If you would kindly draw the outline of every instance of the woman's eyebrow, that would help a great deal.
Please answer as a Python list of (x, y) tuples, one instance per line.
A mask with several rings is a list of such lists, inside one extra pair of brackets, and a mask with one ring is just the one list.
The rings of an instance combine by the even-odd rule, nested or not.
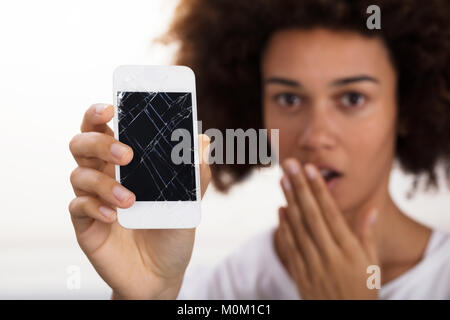
[(369, 81), (378, 84), (380, 83), (379, 80), (373, 77), (366, 75), (356, 75), (358, 76), (354, 76), (342, 78), (335, 80), (331, 83), (331, 86), (338, 86), (345, 85), (356, 82), (365, 81)]
[[(378, 84), (380, 83), (379, 80), (371, 76), (367, 75), (356, 75), (358, 76), (353, 76), (337, 79), (333, 81), (332, 81), (331, 85), (334, 86), (338, 86), (345, 85), (356, 82), (365, 81), (369, 81)], [(270, 77), (263, 82), (266, 84), (275, 83), (293, 87), (300, 88), (302, 87), (301, 83), (294, 80), (285, 78), (277, 77)]]
[(299, 88), (303, 86), (298, 82), (294, 80), (284, 78), (276, 77), (270, 77), (263, 82), (266, 84), (274, 83)]

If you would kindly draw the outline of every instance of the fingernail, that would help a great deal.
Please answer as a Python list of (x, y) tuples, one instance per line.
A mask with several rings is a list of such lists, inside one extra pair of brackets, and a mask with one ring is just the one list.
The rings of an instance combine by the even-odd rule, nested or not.
[(281, 180), (281, 181), (283, 188), (285, 188), (287, 190), (291, 190), (291, 185), (288, 178), (285, 176), (283, 176)]
[(98, 104), (95, 109), (97, 114), (99, 114), (99, 115), (103, 113), (103, 111), (110, 105), (105, 104), (107, 105), (103, 104)]
[(129, 199), (132, 195), (132, 193), (120, 186), (115, 186), (112, 191), (114, 195), (119, 201), (123, 201)]
[(110, 152), (114, 155), (113, 156), (119, 159), (128, 151), (128, 149), (122, 145), (117, 143), (113, 143), (110, 148)]
[(312, 180), (317, 176), (317, 172), (314, 166), (310, 164), (307, 164), (304, 166), (306, 174), (310, 180)]
[(294, 175), (298, 173), (299, 171), (299, 166), (295, 160), (289, 160), (285, 162), (285, 164), (286, 168), (289, 173), (289, 174)]
[(202, 134), (202, 142), (205, 142), (210, 143), (210, 139), (208, 135), (204, 134)]
[(115, 211), (110, 208), (104, 206), (100, 206), (99, 209), (100, 213), (106, 217), (109, 218), (113, 217), (115, 213)]

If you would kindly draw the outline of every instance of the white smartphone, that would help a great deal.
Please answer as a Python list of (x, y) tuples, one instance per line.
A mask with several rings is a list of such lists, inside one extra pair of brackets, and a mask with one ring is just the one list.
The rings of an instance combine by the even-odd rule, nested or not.
[(118, 208), (118, 221), (123, 227), (131, 229), (151, 229), (194, 228), (200, 223), (200, 202), (201, 198), (198, 147), (197, 117), (195, 79), (194, 71), (185, 66), (120, 66), (115, 69), (113, 77), (114, 125), (115, 138), (131, 147), (134, 153), (132, 161), (126, 166), (115, 165), (116, 180), (136, 195), (136, 201), (132, 207), (125, 209)]

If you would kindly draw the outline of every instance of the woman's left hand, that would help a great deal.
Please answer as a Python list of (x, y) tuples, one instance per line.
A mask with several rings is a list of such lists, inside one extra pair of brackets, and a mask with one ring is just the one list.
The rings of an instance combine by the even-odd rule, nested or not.
[(280, 221), (278, 238), (280, 247), (283, 253), (283, 258), (287, 263), (288, 271), (295, 282), (300, 295), (304, 299), (378, 299), (378, 290), (368, 288), (368, 266), (379, 264), (372, 235), (372, 225), (376, 216), (375, 208), (361, 216), (357, 234), (352, 231), (331, 195), (326, 184), (319, 171), (312, 164), (307, 164), (303, 169), (295, 159), (288, 159), (283, 166), (286, 173), (281, 180), (281, 185), (287, 201), (287, 207), (281, 207), (279, 213)]

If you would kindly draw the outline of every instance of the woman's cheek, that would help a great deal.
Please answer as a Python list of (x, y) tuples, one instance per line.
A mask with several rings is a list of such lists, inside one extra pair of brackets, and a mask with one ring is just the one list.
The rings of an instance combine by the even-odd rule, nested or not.
[(343, 206), (350, 208), (364, 201), (376, 192), (386, 178), (390, 173), (390, 166), (393, 158), (392, 141), (389, 131), (385, 124), (378, 123), (380, 125), (369, 125), (359, 129), (366, 134), (348, 135), (356, 137), (349, 145), (349, 174), (343, 191), (349, 196), (343, 196), (345, 199)]
[(299, 126), (295, 123), (288, 123), (285, 117), (281, 117), (272, 111), (265, 114), (265, 126), (268, 130), (269, 140), (272, 135), (272, 130), (278, 130), (278, 135), (279, 141), (278, 146), (279, 150), (277, 151), (279, 156), (279, 161), (281, 162), (285, 159), (290, 156), (295, 156), (295, 153), (298, 148), (297, 147), (296, 141), (298, 133), (296, 129)]

